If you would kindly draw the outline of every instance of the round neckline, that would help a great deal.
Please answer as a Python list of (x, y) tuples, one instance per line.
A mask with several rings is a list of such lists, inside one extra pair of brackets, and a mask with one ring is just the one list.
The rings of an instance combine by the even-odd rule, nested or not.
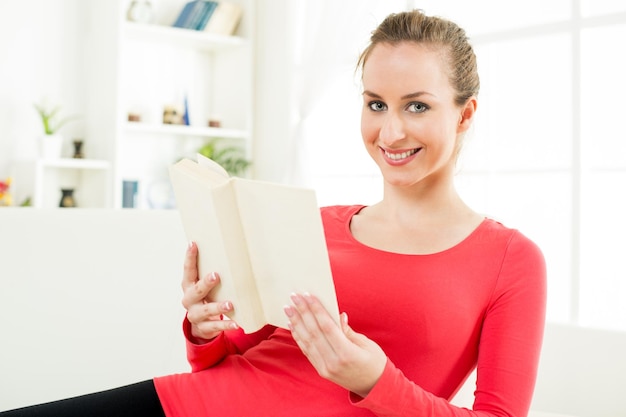
[(350, 228), (352, 218), (356, 215), (363, 209), (369, 206), (366, 205), (357, 205), (352, 208), (348, 214), (347, 219), (344, 223), (344, 231), (347, 235), (349, 240), (354, 244), (371, 251), (383, 254), (411, 257), (424, 257), (442, 255), (458, 250), (476, 237), (487, 224), (491, 220), (487, 217), (483, 217), (482, 221), (464, 238), (462, 240), (450, 247), (442, 250), (430, 253), (416, 254), (392, 252), (387, 250), (376, 248), (363, 243), (356, 239), (353, 235)]

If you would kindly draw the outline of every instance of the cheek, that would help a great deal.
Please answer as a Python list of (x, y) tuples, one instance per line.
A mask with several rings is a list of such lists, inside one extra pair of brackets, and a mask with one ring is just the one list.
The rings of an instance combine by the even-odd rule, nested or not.
[(361, 134), (363, 140), (366, 144), (376, 140), (378, 136), (379, 128), (374, 121), (370, 114), (364, 110), (361, 116)]

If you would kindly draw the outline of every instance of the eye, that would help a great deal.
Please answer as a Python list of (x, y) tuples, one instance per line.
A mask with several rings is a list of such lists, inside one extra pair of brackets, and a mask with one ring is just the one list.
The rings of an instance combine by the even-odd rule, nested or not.
[(368, 103), (368, 105), (369, 109), (375, 112), (379, 112), (383, 111), (387, 109), (387, 106), (383, 103), (379, 101), (372, 101)]
[(407, 106), (407, 110), (414, 113), (422, 113), (430, 109), (431, 108), (427, 105), (423, 103), (419, 102), (412, 102)]

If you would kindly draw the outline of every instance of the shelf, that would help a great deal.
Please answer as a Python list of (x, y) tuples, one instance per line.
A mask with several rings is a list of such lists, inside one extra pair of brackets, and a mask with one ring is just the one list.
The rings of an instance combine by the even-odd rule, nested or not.
[(125, 130), (130, 133), (143, 133), (163, 135), (167, 134), (172, 135), (202, 137), (223, 138), (244, 139), (248, 138), (249, 134), (247, 131), (235, 129), (218, 128), (208, 127), (201, 127), (181, 125), (152, 124), (136, 122), (127, 122), (125, 125)]
[(111, 163), (106, 160), (83, 159), (73, 158), (62, 158), (58, 159), (44, 159), (38, 160), (38, 164), (45, 168), (61, 168), (74, 169), (97, 170), (105, 170), (111, 168)]
[(161, 25), (136, 23), (125, 21), (123, 25), (125, 36), (129, 39), (172, 45), (179, 47), (189, 48), (201, 50), (214, 51), (248, 44), (247, 40), (240, 37), (219, 35), (207, 33), (199, 31)]

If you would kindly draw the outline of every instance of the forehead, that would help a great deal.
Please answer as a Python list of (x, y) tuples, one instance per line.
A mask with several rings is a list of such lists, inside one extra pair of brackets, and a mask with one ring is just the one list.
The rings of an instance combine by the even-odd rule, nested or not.
[(428, 87), (432, 89), (451, 89), (445, 57), (445, 53), (438, 46), (420, 44), (412, 42), (402, 42), (398, 44), (380, 43), (372, 49), (363, 67), (363, 83), (366, 89), (377, 88), (387, 88), (395, 85), (405, 90), (417, 89), (422, 90)]

